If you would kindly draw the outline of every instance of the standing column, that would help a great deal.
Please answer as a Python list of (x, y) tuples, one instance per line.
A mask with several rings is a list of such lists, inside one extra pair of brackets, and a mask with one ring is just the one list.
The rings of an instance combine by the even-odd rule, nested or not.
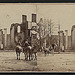
[(46, 37), (45, 39), (45, 45), (44, 45), (46, 49)]
[(63, 31), (58, 32), (59, 34), (59, 44), (60, 50), (65, 50), (63, 49), (64, 45), (64, 35)]
[(7, 44), (7, 28), (4, 28), (4, 47), (6, 50)]
[(0, 49), (3, 49), (3, 32), (1, 28), (0, 31)]
[(62, 47), (63, 45), (63, 31), (58, 32), (59, 34), (59, 46)]
[(68, 49), (68, 30), (65, 30), (65, 49)]

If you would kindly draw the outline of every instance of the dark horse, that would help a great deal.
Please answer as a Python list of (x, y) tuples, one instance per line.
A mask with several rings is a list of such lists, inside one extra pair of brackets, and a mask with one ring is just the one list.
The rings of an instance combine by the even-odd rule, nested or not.
[(25, 55), (25, 60), (27, 57), (27, 51), (28, 53), (27, 49), (28, 45), (29, 45), (27, 41), (23, 44), (23, 45), (19, 43), (17, 45), (15, 49), (16, 51), (17, 59), (21, 60), (20, 59), (20, 54), (22, 51)]
[(30, 61), (31, 51), (32, 47), (30, 46), (28, 46), (23, 48), (23, 52), (25, 56), (25, 60), (28, 60), (28, 57)]
[(23, 51), (25, 56), (25, 60), (34, 60), (32, 59), (37, 60), (37, 51), (36, 46), (31, 47), (33, 46), (28, 46), (22, 50), (25, 50)]
[(32, 50), (31, 55), (32, 59), (37, 60), (37, 46), (35, 45), (33, 46), (31, 52)]
[(21, 46), (20, 45), (19, 43), (16, 47), (16, 51), (17, 59), (21, 60), (20, 59), (20, 54), (23, 50)]

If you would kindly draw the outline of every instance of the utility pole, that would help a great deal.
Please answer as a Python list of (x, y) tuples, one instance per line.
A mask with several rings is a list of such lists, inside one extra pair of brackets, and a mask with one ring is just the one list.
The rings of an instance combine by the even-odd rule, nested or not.
[[(37, 14), (37, 3), (36, 5), (36, 16)], [(37, 20), (36, 18), (36, 22), (37, 24)]]
[[(50, 23), (49, 28), (50, 26), (49, 30), (50, 34), (49, 32), (49, 45), (50, 47), (50, 42), (51, 38), (50, 40), (52, 34), (50, 33), (52, 33), (51, 30), (52, 29), (51, 26), (51, 20), (50, 18)], [(52, 44), (52, 43), (51, 42), (51, 44)]]
[(60, 52), (60, 23), (58, 27), (59, 31), (59, 54)]
[[(49, 47), (50, 45), (50, 40), (53, 41), (50, 39), (52, 36), (51, 37), (52, 33), (52, 26), (53, 24), (51, 18), (48, 24), (48, 29), (49, 33)], [(52, 45), (52, 42), (51, 43)]]
[(41, 42), (42, 44), (41, 37), (41, 28), (42, 22), (41, 24), (42, 20), (42, 17), (39, 22), (39, 35), (40, 39), (39, 40), (40, 44), (39, 42), (40, 52), (41, 50)]

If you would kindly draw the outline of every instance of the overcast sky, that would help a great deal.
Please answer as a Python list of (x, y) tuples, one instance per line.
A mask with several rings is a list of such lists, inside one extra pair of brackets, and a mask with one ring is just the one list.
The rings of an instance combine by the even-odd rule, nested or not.
[(37, 20), (38, 22), (41, 17), (47, 19), (52, 19), (52, 20), (55, 24), (57, 27), (60, 22), (61, 28), (61, 30), (69, 30), (68, 34), (69, 33), (70, 36), (70, 32), (72, 27), (75, 23), (75, 4), (48, 4), (50, 3), (46, 4), (37, 4), (37, 11), (36, 10), (36, 4), (26, 4), (22, 3), (24, 4), (0, 4), (0, 28), (8, 28), (8, 33), (10, 33), (10, 27), (12, 23), (21, 23), (22, 21), (22, 15), (25, 15), (23, 14), (27, 15), (28, 22), (29, 21), (31, 21), (31, 15), (32, 13), (36, 13), (37, 12)]

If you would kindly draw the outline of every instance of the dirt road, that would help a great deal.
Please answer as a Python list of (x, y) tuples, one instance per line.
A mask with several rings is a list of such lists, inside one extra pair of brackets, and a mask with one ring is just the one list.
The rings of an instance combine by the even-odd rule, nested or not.
[(24, 55), (25, 54), (21, 53), (21, 60), (17, 60), (16, 57), (16, 53), (14, 52), (1, 52), (0, 50), (0, 72), (5, 71), (11, 72), (12, 71), (19, 71), (17, 72), (22, 71), (36, 71), (37, 69), (37, 61), (31, 60), (33, 61), (25, 61), (24, 59)]
[(65, 54), (67, 53), (59, 54), (54, 54), (54, 56), (50, 55), (52, 54), (46, 56), (46, 58), (43, 53), (39, 52), (38, 55), (37, 65), (39, 70), (39, 71), (43, 71), (54, 72), (75, 72), (75, 53), (71, 53)]
[(25, 54), (21, 53), (21, 60), (17, 60), (16, 57), (16, 53), (14, 52), (8, 52), (0, 51), (0, 72), (36, 72), (34, 71), (38, 72), (39, 70), (39, 72), (44, 71), (48, 72), (46, 71), (51, 72), (75, 72), (75, 53), (71, 53), (65, 54), (66, 53), (62, 54), (54, 54), (54, 56), (50, 55), (52, 54), (46, 56), (46, 58), (43, 53), (38, 52), (37, 56), (38, 54), (37, 58), (39, 59), (37, 61), (31, 60), (33, 61), (25, 61), (24, 59), (24, 55)]

